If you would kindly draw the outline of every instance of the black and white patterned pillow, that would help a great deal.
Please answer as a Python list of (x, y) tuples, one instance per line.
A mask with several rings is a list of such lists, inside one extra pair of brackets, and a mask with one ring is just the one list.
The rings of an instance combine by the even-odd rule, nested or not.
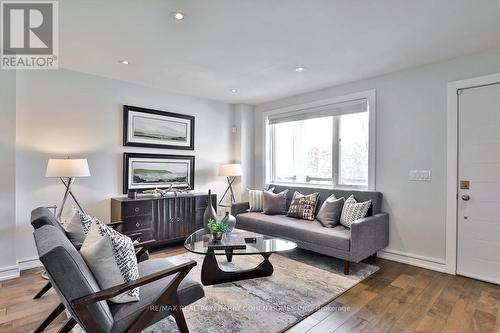
[[(264, 190), (253, 190), (249, 189), (249, 211), (252, 212), (262, 212), (263, 210), (263, 194)], [(274, 191), (274, 187), (269, 189), (266, 191), (272, 192)]]
[(371, 200), (359, 203), (355, 199), (352, 194), (345, 202), (342, 211), (340, 219), (340, 223), (344, 226), (350, 228), (353, 221), (360, 219), (365, 217), (369, 209), (371, 204)]
[[(94, 219), (87, 236), (80, 250), (82, 256), (89, 267), (101, 288), (104, 289), (137, 279), (139, 278), (138, 266), (133, 243), (129, 237), (122, 234), (113, 229), (96, 219)], [(116, 303), (125, 303), (139, 300), (139, 288), (136, 288), (109, 299)]]
[(312, 221), (314, 220), (316, 207), (319, 197), (319, 193), (313, 193), (308, 195), (304, 195), (299, 192), (295, 191), (288, 211), (286, 215), (292, 217)]
[(93, 220), (93, 217), (78, 210), (80, 221), (82, 225), (83, 230), (85, 234), (88, 234), (91, 225)]

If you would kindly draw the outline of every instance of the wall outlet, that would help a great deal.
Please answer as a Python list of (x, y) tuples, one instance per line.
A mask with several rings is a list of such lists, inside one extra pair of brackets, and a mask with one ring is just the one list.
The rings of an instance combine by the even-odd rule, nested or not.
[(431, 181), (431, 170), (410, 170), (409, 175), (409, 180), (412, 181)]

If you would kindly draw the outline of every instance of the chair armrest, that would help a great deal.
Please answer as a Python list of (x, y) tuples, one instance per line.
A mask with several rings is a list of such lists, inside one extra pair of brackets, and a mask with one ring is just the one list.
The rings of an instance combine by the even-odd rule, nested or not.
[(236, 202), (238, 203), (233, 203), (231, 206), (231, 215), (235, 216), (239, 214), (247, 212), (247, 211), (249, 208), (249, 202)]
[(142, 258), (143, 256), (156, 242), (155, 240), (150, 240), (142, 242), (133, 244), (136, 251), (136, 254), (137, 262), (140, 262), (148, 259), (150, 257), (148, 256)]
[(129, 290), (142, 286), (171, 275), (178, 273), (184, 273), (185, 276), (197, 263), (193, 260), (190, 261), (143, 277), (138, 279), (105, 289), (98, 292), (76, 299), (71, 302), (75, 308), (80, 308), (87, 305), (112, 298)]
[(358, 262), (388, 246), (389, 236), (389, 215), (386, 213), (380, 213), (375, 215), (363, 218), (352, 222), (351, 227), (350, 258), (351, 261)]

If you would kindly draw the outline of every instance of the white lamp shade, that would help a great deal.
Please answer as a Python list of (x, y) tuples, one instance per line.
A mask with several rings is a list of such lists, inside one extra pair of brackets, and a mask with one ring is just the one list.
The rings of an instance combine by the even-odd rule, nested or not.
[(63, 177), (67, 178), (76, 177), (89, 177), (90, 173), (87, 160), (85, 159), (49, 159), (47, 164), (46, 177)]
[(221, 165), (219, 168), (219, 176), (224, 176), (228, 177), (235, 176), (240, 176), (242, 175), (242, 171), (241, 164), (224, 164), (226, 165)]

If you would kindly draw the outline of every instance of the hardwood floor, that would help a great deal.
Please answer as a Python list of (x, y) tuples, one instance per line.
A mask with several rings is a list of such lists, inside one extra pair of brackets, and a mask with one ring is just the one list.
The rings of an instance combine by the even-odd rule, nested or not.
[[(433, 332), (454, 333), (461, 332), (500, 333), (500, 286), (458, 276), (453, 276), (377, 258), (371, 258), (366, 261), (379, 266), (380, 270), (339, 297), (326, 307), (313, 314), (287, 331), (288, 333), (369, 332)], [(53, 289), (39, 300), (32, 300), (33, 295), (47, 282), (40, 277), (41, 268), (22, 272), (21, 278), (5, 281), (0, 284), (0, 332), (32, 332), (43, 318), (57, 305), (58, 301)], [(185, 251), (182, 246), (158, 251), (152, 254), (153, 259), (180, 254)], [(56, 332), (65, 320), (65, 314), (61, 314), (46, 332)]]

